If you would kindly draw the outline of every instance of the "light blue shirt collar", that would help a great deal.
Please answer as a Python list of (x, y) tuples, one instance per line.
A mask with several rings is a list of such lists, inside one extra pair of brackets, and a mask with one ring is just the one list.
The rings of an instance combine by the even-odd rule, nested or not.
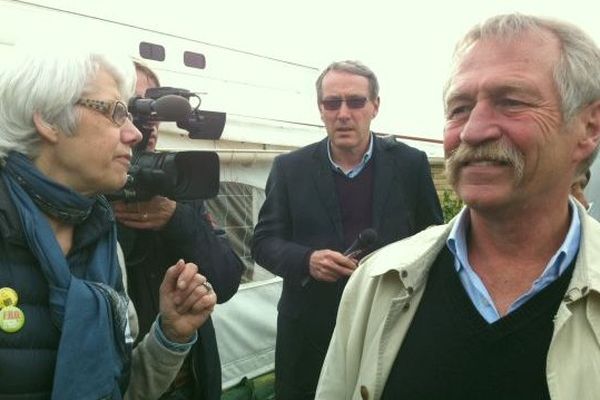
[(344, 172), (342, 168), (336, 163), (334, 161), (331, 154), (330, 140), (327, 141), (327, 151), (330, 163), (335, 171), (340, 173), (351, 179), (357, 176), (363, 170), (370, 159), (371, 159), (373, 151), (373, 135), (371, 132), (369, 146), (367, 150), (363, 156), (360, 162), (347, 172)]
[[(454, 256), (456, 270), (467, 293), (476, 308), (488, 323), (493, 323), (501, 318), (485, 286), (470, 264), (468, 258), (466, 234), (470, 221), (469, 213), (467, 208), (463, 208), (458, 217), (447, 240), (447, 246)], [(509, 308), (508, 313), (514, 311), (559, 277), (575, 259), (580, 245), (581, 233), (581, 222), (575, 205), (570, 198), (569, 203), (571, 214), (571, 222), (565, 240), (549, 261), (543, 272), (534, 282), (531, 288), (525, 293), (515, 300)]]

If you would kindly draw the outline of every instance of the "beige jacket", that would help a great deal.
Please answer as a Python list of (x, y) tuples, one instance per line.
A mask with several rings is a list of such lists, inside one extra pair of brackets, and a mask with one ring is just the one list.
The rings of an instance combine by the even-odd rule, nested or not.
[[(380, 399), (391, 368), (423, 294), (429, 269), (446, 241), (454, 221), (449, 224), (430, 228), (414, 236), (387, 246), (365, 258), (346, 286), (339, 309), (336, 326), (321, 373), (316, 398), (326, 400), (359, 399)], [(577, 206), (582, 224), (581, 245), (571, 281), (554, 319), (554, 330), (548, 353), (546, 373), (551, 400), (600, 400), (600, 224), (586, 214), (583, 207)]]

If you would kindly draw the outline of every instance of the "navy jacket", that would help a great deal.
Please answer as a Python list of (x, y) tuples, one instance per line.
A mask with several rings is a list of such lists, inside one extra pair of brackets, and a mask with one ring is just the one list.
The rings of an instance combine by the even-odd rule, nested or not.
[[(279, 305), (278, 331), (283, 331), (281, 315), (296, 321), (292, 330), (303, 329), (314, 346), (324, 357), (334, 326), (338, 306), (346, 280), (330, 283), (313, 280), (309, 274), (308, 260), (313, 250), (326, 249), (344, 252), (343, 223), (333, 177), (333, 170), (327, 154), (327, 139), (287, 154), (276, 157), (266, 187), (266, 199), (260, 211), (258, 224), (255, 228), (252, 246), (252, 255), (257, 263), (283, 278), (283, 290)], [(378, 233), (377, 248), (414, 234), (431, 225), (443, 223), (440, 204), (432, 181), (429, 164), (425, 153), (390, 138), (375, 137), (372, 160), (374, 169), (374, 188), (372, 204), (373, 227)], [(278, 352), (284, 358), (300, 356), (308, 350), (299, 345), (284, 349), (278, 345)], [(318, 371), (307, 371), (312, 377), (318, 377)], [(300, 365), (299, 361), (290, 360), (289, 365)], [(303, 370), (316, 368), (299, 368), (298, 374), (304, 374)]]
[[(4, 180), (0, 179), (0, 288), (9, 287), (15, 290), (18, 296), (18, 305), (25, 317), (25, 323), (21, 329), (13, 334), (0, 330), (0, 399), (6, 400), (17, 399), (29, 399), (33, 400), (50, 399), (52, 390), (57, 353), (62, 333), (51, 318), (48, 282), (40, 267), (38, 260), (31, 252), (23, 231), (20, 218), (5, 185)], [(67, 257), (73, 275), (82, 276), (97, 240), (108, 232), (114, 222), (102, 214), (93, 214), (88, 218), (95, 218), (95, 223), (87, 225), (85, 229), (76, 229), (71, 248)]]

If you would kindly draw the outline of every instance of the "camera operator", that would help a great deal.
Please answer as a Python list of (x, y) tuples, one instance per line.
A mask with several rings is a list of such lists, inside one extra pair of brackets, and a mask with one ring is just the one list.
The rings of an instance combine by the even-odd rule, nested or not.
[[(234, 295), (237, 290), (244, 267), (240, 259), (232, 250), (224, 236), (213, 225), (202, 200), (186, 201), (176, 201), (160, 196), (155, 196), (146, 201), (127, 203), (120, 201), (112, 202), (118, 224), (118, 239), (125, 254), (129, 293), (138, 312), (141, 337), (150, 328), (158, 309), (160, 279), (167, 267), (181, 258), (197, 264), (200, 272), (211, 282), (220, 304)], [(198, 331), (198, 339), (168, 392), (160, 399), (219, 399), (221, 394), (221, 369), (214, 328), (210, 319)], [(159, 87), (159, 80), (155, 73), (143, 64), (135, 62), (137, 77), (136, 95), (143, 96), (148, 88)], [(142, 127), (145, 135), (150, 134), (144, 151), (154, 152), (158, 136), (158, 122), (152, 122)]]

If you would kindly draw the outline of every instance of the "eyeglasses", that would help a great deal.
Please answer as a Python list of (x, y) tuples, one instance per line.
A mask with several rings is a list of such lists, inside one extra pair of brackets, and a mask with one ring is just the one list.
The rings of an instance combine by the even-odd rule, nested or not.
[(132, 114), (128, 112), (127, 104), (119, 100), (112, 102), (108, 102), (99, 100), (87, 99), (80, 99), (75, 103), (99, 112), (111, 120), (116, 126), (120, 127), (125, 124), (127, 120), (133, 120)]
[(344, 102), (349, 109), (360, 109), (365, 106), (367, 101), (367, 97), (361, 96), (350, 96), (345, 98), (337, 97), (329, 97), (320, 101), (322, 105), (325, 110), (332, 111), (339, 110)]

